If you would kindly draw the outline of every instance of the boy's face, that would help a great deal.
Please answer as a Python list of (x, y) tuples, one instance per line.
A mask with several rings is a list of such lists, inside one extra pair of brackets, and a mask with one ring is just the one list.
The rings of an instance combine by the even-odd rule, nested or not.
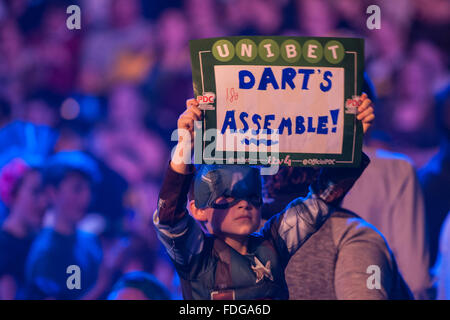
[[(257, 231), (260, 225), (261, 219), (261, 208), (254, 205), (246, 200), (241, 200), (229, 208), (225, 209), (205, 208), (207, 209), (196, 209), (204, 212), (208, 227), (213, 234), (228, 236), (247, 236), (252, 233)], [(234, 199), (229, 197), (220, 197), (215, 202), (219, 204), (235, 201)]]
[(209, 232), (219, 236), (230, 237), (245, 237), (259, 229), (261, 218), (261, 207), (262, 203), (261, 190), (261, 177), (258, 169), (253, 167), (235, 165), (231, 166), (221, 165), (223, 166), (205, 166), (200, 168), (196, 175), (192, 190), (195, 200), (191, 201), (190, 206), (191, 212), (196, 219), (205, 222)]
[(68, 173), (68, 174), (55, 189), (53, 195), (53, 203), (59, 214), (64, 215), (65, 218), (73, 223), (77, 223), (83, 218), (86, 211), (87, 210), (91, 200), (91, 186), (89, 180), (81, 174), (76, 172)]

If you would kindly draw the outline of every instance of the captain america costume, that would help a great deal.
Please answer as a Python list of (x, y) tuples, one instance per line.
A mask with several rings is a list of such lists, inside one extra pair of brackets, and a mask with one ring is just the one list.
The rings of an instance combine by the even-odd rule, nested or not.
[(360, 175), (370, 161), (364, 154), (360, 168), (328, 169), (310, 189), (310, 194), (305, 198), (299, 198), (290, 203), (286, 209), (266, 222), (261, 230), (248, 236), (247, 254), (243, 255), (217, 237), (204, 231), (199, 224), (186, 210), (187, 197), (194, 173), (184, 175), (173, 171), (169, 164), (160, 193), (157, 207), (153, 219), (159, 239), (165, 247), (180, 277), (184, 299), (205, 300), (213, 299), (242, 300), (265, 299), (289, 299), (289, 294), (284, 275), (284, 271), (290, 258), (295, 252), (314, 232), (318, 230), (323, 222), (333, 211), (333, 205), (340, 201)]

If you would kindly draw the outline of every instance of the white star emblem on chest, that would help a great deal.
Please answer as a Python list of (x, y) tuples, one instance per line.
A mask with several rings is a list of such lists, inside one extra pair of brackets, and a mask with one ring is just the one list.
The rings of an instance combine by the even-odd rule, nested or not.
[(255, 265), (253, 266), (252, 264), (251, 269), (255, 272), (256, 276), (256, 284), (260, 281), (265, 277), (266, 277), (272, 281), (273, 281), (273, 277), (270, 269), (271, 265), (271, 261), (267, 261), (265, 267), (257, 257), (254, 257), (254, 261)]

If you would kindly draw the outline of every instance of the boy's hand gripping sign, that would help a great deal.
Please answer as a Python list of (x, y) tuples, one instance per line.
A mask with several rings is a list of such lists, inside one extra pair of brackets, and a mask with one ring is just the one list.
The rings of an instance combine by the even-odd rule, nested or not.
[(356, 118), (357, 103), (356, 96), (361, 94), (364, 63), (364, 44), (362, 39), (345, 38), (271, 37), (235, 37), (192, 40), (190, 45), (194, 93), (204, 113), (203, 124), (196, 126), (196, 162), (211, 163), (255, 164), (260, 165), (282, 164), (292, 166), (355, 166), (359, 164), (362, 144), (362, 125)]

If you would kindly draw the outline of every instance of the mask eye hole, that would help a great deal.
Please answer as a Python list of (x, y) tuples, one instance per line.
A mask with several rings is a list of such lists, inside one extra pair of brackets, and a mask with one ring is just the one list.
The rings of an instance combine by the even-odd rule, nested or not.
[(236, 199), (232, 197), (222, 196), (218, 198), (217, 198), (212, 205), (213, 208), (220, 209), (225, 209), (229, 208), (235, 204), (236, 203)]
[(232, 197), (222, 196), (218, 198), (214, 201), (214, 204), (219, 205), (226, 205), (234, 202), (235, 200), (236, 199)]

